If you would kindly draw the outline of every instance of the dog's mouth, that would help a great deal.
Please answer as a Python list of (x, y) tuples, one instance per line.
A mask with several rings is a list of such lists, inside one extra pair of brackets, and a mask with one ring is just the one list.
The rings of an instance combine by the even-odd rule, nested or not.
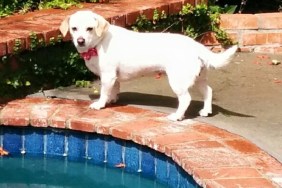
[(85, 47), (85, 44), (78, 44), (78, 47)]
[(79, 53), (83, 53), (88, 51), (88, 49), (84, 46), (85, 47), (76, 46), (76, 48)]

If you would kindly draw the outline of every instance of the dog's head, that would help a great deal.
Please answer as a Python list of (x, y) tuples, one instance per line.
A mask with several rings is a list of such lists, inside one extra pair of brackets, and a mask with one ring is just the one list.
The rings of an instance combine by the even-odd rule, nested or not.
[(96, 46), (99, 42), (104, 33), (108, 30), (109, 24), (109, 22), (105, 20), (102, 16), (96, 14), (91, 11), (79, 11), (69, 16), (64, 19), (60, 26), (60, 30), (64, 37), (67, 33), (69, 31), (72, 37), (75, 46), (79, 52), (84, 52), (88, 50), (88, 49)]

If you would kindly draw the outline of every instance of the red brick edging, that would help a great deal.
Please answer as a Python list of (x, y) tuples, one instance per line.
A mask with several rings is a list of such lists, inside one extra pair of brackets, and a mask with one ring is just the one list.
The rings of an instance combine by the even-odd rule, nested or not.
[(77, 130), (108, 135), (127, 140), (131, 140), (141, 145), (145, 145), (169, 156), (185, 170), (203, 187), (216, 188), (221, 187), (225, 188), (240, 187), (261, 187), (263, 188), (282, 187), (282, 164), (252, 143), (241, 137), (208, 124), (194, 121), (174, 122), (169, 121), (165, 118), (166, 114), (156, 112), (129, 106), (113, 106), (99, 111), (88, 109), (90, 101), (80, 101), (61, 99), (31, 98), (24, 98), (26, 99), (14, 100), (4, 105), (0, 111), (0, 125), (5, 126), (21, 126), (48, 127)]

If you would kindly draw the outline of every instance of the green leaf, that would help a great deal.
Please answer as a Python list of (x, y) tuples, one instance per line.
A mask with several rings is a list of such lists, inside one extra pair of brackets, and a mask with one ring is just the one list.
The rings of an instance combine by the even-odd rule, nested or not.
[(230, 5), (224, 8), (224, 12), (228, 14), (234, 14), (237, 7), (237, 5)]
[(25, 86), (30, 86), (32, 84), (28, 81), (26, 81), (25, 84)]

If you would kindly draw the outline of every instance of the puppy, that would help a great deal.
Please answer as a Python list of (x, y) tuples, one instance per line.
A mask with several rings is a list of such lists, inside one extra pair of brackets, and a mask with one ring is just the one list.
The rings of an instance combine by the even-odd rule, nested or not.
[(103, 17), (87, 10), (77, 12), (68, 17), (61, 23), (60, 30), (64, 37), (70, 30), (73, 42), (78, 51), (84, 59), (87, 67), (95, 74), (101, 77), (101, 90), (99, 100), (91, 104), (90, 108), (98, 110), (104, 108), (108, 103), (112, 103), (117, 101), (121, 81), (125, 81), (147, 73), (158, 72), (164, 72), (167, 74), (170, 86), (176, 95), (179, 103), (176, 112), (169, 115), (168, 118), (173, 121), (182, 120), (191, 100), (191, 97), (188, 90), (192, 85), (196, 84), (203, 95), (204, 99), (204, 108), (198, 113), (202, 116), (207, 116), (212, 113), (212, 89), (207, 84), (206, 72), (208, 68), (218, 68), (228, 64), (238, 48), (234, 46), (222, 53), (217, 54), (212, 52), (201, 44), (186, 36), (178, 34), (162, 33), (140, 33), (128, 30), (124, 28), (109, 24)]

